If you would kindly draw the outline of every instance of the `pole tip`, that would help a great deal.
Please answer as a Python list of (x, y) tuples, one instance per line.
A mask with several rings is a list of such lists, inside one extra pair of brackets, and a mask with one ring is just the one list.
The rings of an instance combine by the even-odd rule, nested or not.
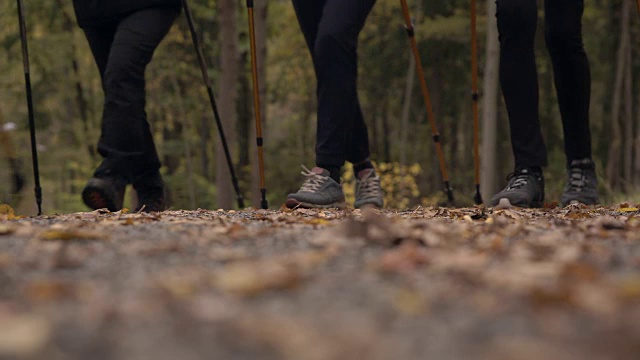
[(266, 199), (262, 199), (261, 202), (261, 208), (266, 210), (266, 209), (270, 208), (268, 206), (268, 203)]
[(450, 185), (449, 181), (446, 181), (444, 185), (445, 185), (445, 189), (444, 190), (450, 203), (453, 203), (454, 199), (453, 190)]
[(474, 199), (476, 205), (481, 205), (484, 203), (482, 198), (480, 188), (480, 184), (475, 184), (476, 192)]

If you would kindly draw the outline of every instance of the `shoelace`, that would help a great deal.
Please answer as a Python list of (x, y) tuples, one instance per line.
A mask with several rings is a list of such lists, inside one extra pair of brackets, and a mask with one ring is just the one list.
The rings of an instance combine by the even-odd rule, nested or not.
[(528, 184), (528, 178), (531, 174), (519, 173), (511, 173), (507, 178), (508, 181), (514, 180), (513, 181), (506, 190), (512, 190), (519, 189)]
[(570, 173), (569, 180), (568, 184), (571, 190), (574, 191), (580, 192), (586, 184), (585, 173), (584, 169), (577, 167), (570, 167)]
[(359, 190), (359, 194), (365, 198), (372, 197), (381, 197), (380, 178), (376, 176), (373, 176), (374, 172), (370, 172), (358, 180)]
[(306, 178), (301, 187), (299, 191), (304, 192), (314, 192), (318, 191), (323, 184), (327, 181), (328, 177), (324, 176), (314, 173), (303, 165), (302, 164), (303, 171), (301, 171), (301, 174), (306, 177)]

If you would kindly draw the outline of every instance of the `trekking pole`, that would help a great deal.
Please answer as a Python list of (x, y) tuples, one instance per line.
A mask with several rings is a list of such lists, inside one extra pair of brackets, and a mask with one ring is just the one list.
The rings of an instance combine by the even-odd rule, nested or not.
[(261, 117), (261, 113), (259, 87), (259, 82), (257, 70), (257, 63), (255, 29), (255, 25), (253, 4), (253, 0), (247, 0), (246, 2), (248, 13), (249, 24), (251, 59), (252, 68), (253, 88), (254, 107), (256, 126), (256, 139), (258, 151), (258, 155), (260, 178), (261, 204), (262, 209), (268, 209), (268, 203), (266, 197), (265, 174), (264, 166), (263, 143)]
[(206, 62), (203, 53), (197, 34), (194, 23), (192, 13), (188, 5), (187, 0), (182, 0), (183, 7), (187, 20), (189, 28), (197, 55), (198, 60), (201, 70), (203, 79), (206, 86), (209, 99), (211, 105), (221, 141), (225, 155), (226, 160), (232, 179), (233, 186), (237, 196), (237, 202), (240, 209), (244, 208), (244, 202), (242, 194), (240, 190), (238, 180), (234, 168), (224, 130), (220, 117), (217, 105), (214, 96), (210, 78), (207, 68)]
[(28, 49), (26, 24), (22, 0), (17, 0), (19, 22), (21, 41), (23, 60), (24, 73), (26, 90), (26, 94), (30, 132), (31, 148), (33, 164), (35, 191), (35, 195), (38, 208), (38, 215), (42, 215), (42, 192), (40, 184), (40, 180), (38, 160), (37, 150), (36, 135), (31, 84), (29, 60), (28, 55)]
[(478, 43), (477, 38), (477, 23), (476, 10), (477, 12), (476, 0), (471, 0), (471, 48), (472, 52), (471, 56), (472, 74), (472, 90), (473, 112), (473, 135), (474, 169), (474, 174), (476, 193), (474, 197), (474, 200), (477, 205), (481, 205), (483, 201), (480, 190), (480, 166), (479, 143), (479, 118), (478, 105), (479, 101), (478, 80), (478, 54), (477, 47)]
[(453, 202), (454, 198), (453, 191), (451, 187), (441, 143), (440, 135), (438, 131), (426, 82), (420, 55), (415, 38), (414, 30), (406, 0), (400, 0), (407, 33), (414, 56), (420, 84), (426, 108), (428, 120), (430, 123), (432, 136), (436, 147), (436, 150), (439, 161), (441, 173), (444, 185), (444, 191), (448, 198), (449, 202)]

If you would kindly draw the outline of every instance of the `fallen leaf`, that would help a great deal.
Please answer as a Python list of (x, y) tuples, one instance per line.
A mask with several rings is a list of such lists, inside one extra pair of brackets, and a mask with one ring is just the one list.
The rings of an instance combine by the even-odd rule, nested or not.
[(104, 240), (106, 237), (106, 235), (93, 232), (82, 231), (74, 229), (67, 229), (65, 230), (48, 230), (43, 232), (39, 235), (40, 239), (53, 241), (54, 240)]
[(51, 326), (44, 318), (33, 315), (4, 315), (0, 312), (0, 358), (25, 358), (34, 356), (44, 349), (51, 339)]
[(268, 262), (240, 262), (229, 264), (215, 276), (214, 281), (215, 286), (229, 293), (241, 296), (254, 296), (271, 289), (288, 289), (297, 286), (301, 279), (300, 274), (287, 267), (282, 264), (275, 262)]
[(12, 226), (8, 224), (0, 224), (0, 236), (3, 235), (8, 235), (13, 233), (16, 231), (15, 227)]

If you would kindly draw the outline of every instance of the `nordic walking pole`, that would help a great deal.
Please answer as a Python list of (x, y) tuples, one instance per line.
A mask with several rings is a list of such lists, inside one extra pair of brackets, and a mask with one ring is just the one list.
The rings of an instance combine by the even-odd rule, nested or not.
[(38, 208), (38, 215), (42, 215), (42, 192), (40, 184), (39, 166), (37, 152), (36, 133), (34, 115), (32, 94), (29, 63), (26, 24), (22, 0), (17, 0), (20, 32), (22, 49), (24, 71), (28, 112), (30, 132), (31, 148), (33, 164), (35, 191), (35, 195)]
[(260, 178), (261, 204), (261, 209), (268, 209), (268, 203), (266, 197), (265, 174), (264, 166), (263, 143), (261, 117), (261, 112), (259, 90), (259, 82), (257, 68), (257, 63), (255, 29), (254, 11), (253, 4), (253, 0), (246, 0), (247, 5), (249, 25), (251, 57), (253, 84), (254, 110), (255, 114), (258, 155)]
[(208, 73), (206, 62), (199, 41), (195, 27), (191, 10), (188, 5), (187, 0), (182, 0), (182, 3), (194, 45), (204, 81), (206, 86), (208, 95), (212, 109), (225, 155), (227, 164), (232, 178), (232, 182), (237, 196), (237, 202), (240, 209), (244, 208), (244, 202), (242, 194), (240, 190), (238, 180), (235, 172), (228, 145), (213, 92), (210, 77)]
[(406, 30), (415, 59), (416, 67), (423, 96), (426, 107), (428, 120), (430, 122), (432, 135), (436, 148), (437, 155), (439, 160), (440, 168), (444, 184), (444, 190), (448, 198), (449, 202), (453, 202), (454, 198), (453, 191), (451, 187), (441, 143), (440, 135), (438, 131), (433, 111), (429, 93), (426, 83), (423, 67), (414, 34), (414, 30), (406, 0), (400, 0), (403, 12), (403, 16), (406, 24)]
[(483, 204), (483, 201), (480, 190), (480, 166), (479, 143), (479, 116), (478, 107), (479, 103), (478, 78), (478, 54), (477, 47), (478, 43), (477, 38), (477, 23), (476, 10), (477, 12), (476, 0), (471, 0), (471, 48), (472, 52), (471, 56), (472, 70), (472, 90), (473, 112), (473, 135), (474, 169), (474, 174), (476, 193), (474, 197), (474, 200), (477, 205)]

